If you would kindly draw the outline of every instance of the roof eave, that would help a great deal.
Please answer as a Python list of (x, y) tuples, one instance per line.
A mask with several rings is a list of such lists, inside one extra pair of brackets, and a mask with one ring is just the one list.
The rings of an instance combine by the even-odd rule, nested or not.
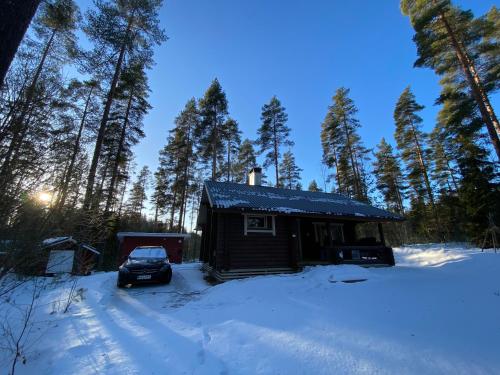
[(366, 222), (402, 222), (406, 220), (404, 218), (371, 216), (365, 215), (350, 215), (329, 213), (311, 212), (287, 212), (272, 210), (262, 210), (250, 208), (239, 208), (231, 207), (233, 208), (213, 207), (213, 212), (240, 213), (240, 214), (247, 213), (251, 213), (275, 215), (294, 217), (305, 217), (324, 218)]

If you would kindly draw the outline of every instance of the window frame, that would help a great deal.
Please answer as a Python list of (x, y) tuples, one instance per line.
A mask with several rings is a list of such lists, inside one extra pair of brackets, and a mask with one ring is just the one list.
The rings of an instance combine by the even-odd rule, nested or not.
[[(276, 236), (276, 226), (275, 219), (276, 215), (258, 214), (243, 214), (244, 226), (244, 233), (245, 237), (248, 233), (272, 233), (273, 236)], [(267, 224), (270, 217), (271, 219), (271, 228), (260, 229), (250, 228), (248, 226), (248, 218), (250, 217), (264, 217), (265, 223), (267, 227)]]
[[(325, 246), (325, 238), (331, 246), (337, 245), (339, 244), (335, 244), (332, 236), (332, 232), (333, 228), (340, 228), (341, 242), (340, 244), (345, 244), (344, 229), (344, 223), (339, 223), (323, 221), (319, 221), (315, 222), (312, 222), (314, 231), (315, 242), (319, 243), (321, 246)], [(327, 237), (323, 237), (322, 229), (327, 231)], [(320, 243), (323, 241), (323, 244)]]
[(341, 242), (341, 244), (345, 244), (344, 228), (344, 224), (342, 223), (329, 223), (330, 240), (333, 244), (332, 231), (332, 227), (335, 227), (340, 228)]

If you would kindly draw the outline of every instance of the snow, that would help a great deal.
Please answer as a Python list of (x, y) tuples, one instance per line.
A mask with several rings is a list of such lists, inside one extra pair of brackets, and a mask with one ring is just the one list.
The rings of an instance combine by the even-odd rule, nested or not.
[(233, 199), (220, 199), (218, 200), (217, 201), (217, 207), (222, 208), (229, 208), (240, 205), (241, 204), (247, 204), (251, 203), (249, 201)]
[(65, 236), (61, 237), (55, 237), (46, 239), (42, 241), (42, 245), (45, 246), (49, 246), (56, 243), (71, 239), (71, 237)]
[[(73, 278), (64, 278), (57, 282), (45, 279), (49, 286), (41, 295), (34, 319), (34, 341), (30, 346), (25, 364), (18, 364), (16, 374), (344, 374), (500, 374), (500, 255), (456, 244), (409, 246), (395, 249), (396, 268), (364, 268), (349, 265), (307, 267), (302, 273), (257, 277), (211, 286), (203, 281), (199, 263), (176, 265), (171, 285), (144, 286), (121, 289), (115, 287), (116, 273), (97, 273), (91, 276), (77, 278), (79, 295), (65, 314), (55, 308), (54, 301), (65, 300)], [(29, 298), (29, 285), (17, 289), (10, 299), (22, 302)], [(0, 354), (0, 370), (8, 367), (7, 351)], [(0, 307), (0, 315), (8, 304), (4, 302)]]
[(277, 207), (273, 209), (274, 211), (284, 213), (302, 213), (306, 212), (304, 210), (288, 207)]
[(219, 208), (236, 208), (287, 214), (300, 213), (319, 213), (331, 215), (341, 215), (366, 217), (399, 219), (399, 216), (361, 202), (349, 198), (340, 194), (319, 192), (299, 191), (288, 189), (230, 183), (209, 181), (207, 185), (207, 193), (213, 206)]

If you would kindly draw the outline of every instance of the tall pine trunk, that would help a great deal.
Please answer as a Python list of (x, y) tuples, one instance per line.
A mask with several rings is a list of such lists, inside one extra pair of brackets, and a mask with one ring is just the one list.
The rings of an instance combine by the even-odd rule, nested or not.
[(277, 136), (276, 125), (274, 121), (273, 122), (273, 147), (274, 157), (275, 171), (276, 183), (276, 187), (280, 187), (279, 180), (279, 169), (278, 165), (279, 161), (278, 154), (278, 141)]
[(351, 137), (345, 117), (343, 119), (344, 130), (346, 135), (347, 147), (349, 152), (349, 156), (351, 161), (352, 171), (353, 171), (354, 179), (355, 186), (354, 187), (356, 196), (359, 200), (361, 192), (359, 181), (359, 178), (357, 170), (352, 147), (351, 142)]
[(398, 210), (400, 214), (404, 214), (404, 207), (400, 189), (396, 179), (394, 179), (394, 183), (395, 187)]
[(500, 159), (500, 125), (493, 108), (484, 89), (474, 63), (470, 58), (465, 49), (459, 41), (456, 36), (443, 11), (440, 14), (440, 18), (450, 39), (467, 81), (471, 89), (474, 98), (478, 106), (482, 119), (486, 126), (492, 143), (495, 149), (498, 159)]
[[(123, 187), (121, 192), (120, 203), (118, 209), (118, 218), (120, 218), (122, 214), (123, 206), (124, 202), (124, 198), (126, 191), (128, 179), (128, 177), (124, 180), (123, 185)], [(128, 165), (127, 167), (127, 175), (128, 173)]]
[(341, 182), (339, 172), (338, 158), (336, 149), (333, 146), (334, 160), (335, 168), (336, 172), (335, 173), (337, 182), (338, 190), (338, 191), (342, 193), (343, 191), (343, 187), (342, 189)]
[(107, 96), (105, 105), (98, 132), (93, 156), (90, 167), (89, 172), (83, 206), (84, 209), (89, 209), (91, 203), (98, 163), (100, 156), (110, 111), (114, 99), (116, 87), (120, 76), (125, 55), (128, 37), (131, 31), (132, 24), (132, 20), (130, 18), (120, 51), (111, 83)]
[(187, 214), (187, 208), (189, 196), (187, 193), (184, 203), (184, 207), (183, 211), (184, 213), (181, 228), (182, 228), (181, 233), (185, 227), (185, 223)]
[[(444, 150), (443, 151), (443, 157), (446, 163), (447, 171), (447, 172), (450, 177), (451, 178), (454, 189), (454, 191), (458, 191), (458, 184), (455, 177), (452, 169), (450, 165), (450, 160), (446, 154)], [(450, 185), (448, 190), (452, 191), (451, 186)], [(448, 186), (449, 184), (448, 178), (447, 181)]]
[(227, 182), (230, 182), (231, 172), (231, 152), (230, 150), (231, 146), (231, 142), (228, 138), (228, 142), (227, 147), (228, 148), (227, 155)]
[(0, 197), (4, 197), (6, 188), (10, 182), (10, 176), (12, 168), (12, 164), (15, 164), (15, 159), (14, 155), (20, 147), (27, 132), (28, 124), (25, 123), (26, 118), (31, 106), (35, 89), (44, 67), (46, 59), (50, 51), (57, 30), (55, 28), (51, 34), (42, 54), (41, 60), (38, 65), (30, 85), (26, 90), (26, 96), (20, 110), (19, 116), (14, 116), (12, 126), (11, 124), (12, 139), (6, 152), (0, 172)]
[(0, 88), (2, 88), (5, 77), (12, 62), (19, 46), (40, 3), (40, 0), (3, 0), (0, 4)]
[(60, 190), (60, 197), (56, 205), (57, 210), (61, 210), (65, 203), (67, 197), (69, 184), (73, 175), (74, 168), (77, 156), (80, 150), (80, 143), (83, 132), (85, 126), (86, 118), (88, 113), (88, 109), (93, 92), (94, 87), (90, 87), (89, 93), (86, 100), (78, 132), (73, 148), (71, 156), (70, 163), (64, 177), (63, 183)]
[(185, 215), (185, 210), (186, 194), (188, 186), (188, 179), (190, 162), (191, 154), (191, 145), (190, 147), (191, 139), (191, 127), (189, 127), (187, 136), (186, 145), (187, 143), (184, 165), (184, 172), (182, 189), (181, 200), (180, 214), (179, 221), (179, 232), (181, 232), (183, 227), (183, 223)]
[(217, 146), (218, 130), (217, 117), (217, 113), (215, 109), (214, 111), (215, 115), (214, 116), (214, 125), (212, 137), (212, 180), (215, 181), (216, 179), (217, 157)]
[(155, 205), (154, 223), (155, 230), (157, 229), (158, 225), (157, 226), (158, 220), (159, 207), (157, 203)]
[(177, 190), (176, 186), (178, 181), (178, 176), (177, 173), (174, 181), (172, 185), (173, 191), (172, 206), (170, 216), (170, 220), (169, 229), (172, 230), (173, 230), (174, 226), (175, 206), (176, 208), (177, 198)]
[(18, 110), (23, 104), (23, 96), (28, 85), (31, 77), (26, 77), (23, 81), (21, 87), (17, 96), (14, 100), (7, 113), (3, 116), (2, 121), (0, 125), (0, 143), (3, 143), (3, 141), (8, 135), (9, 131), (9, 127), (13, 125), (13, 120), (18, 112)]
[(428, 175), (427, 167), (424, 161), (423, 156), (422, 150), (419, 139), (416, 134), (416, 130), (413, 123), (411, 121), (410, 125), (412, 133), (412, 136), (414, 140), (418, 159), (422, 175), (424, 178), (424, 182), (426, 187), (426, 191), (433, 211), (435, 214), (435, 208), (434, 199)]
[(131, 88), (128, 100), (125, 116), (122, 127), (119, 141), (118, 148), (116, 154), (111, 177), (105, 208), (105, 212), (107, 213), (110, 211), (115, 191), (115, 186), (117, 178), (120, 158), (123, 151), (126, 136), (126, 132), (129, 120), (130, 111), (132, 104), (134, 88)]
[(107, 156), (102, 175), (100, 182), (91, 202), (91, 210), (97, 210), (99, 207), (101, 199), (103, 194), (105, 181), (108, 176), (108, 173), (111, 160), (111, 155), (110, 152)]

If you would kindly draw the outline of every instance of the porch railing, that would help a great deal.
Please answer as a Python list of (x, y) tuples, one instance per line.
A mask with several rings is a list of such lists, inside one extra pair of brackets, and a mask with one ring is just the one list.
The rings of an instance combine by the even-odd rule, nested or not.
[(331, 247), (327, 247), (321, 250), (321, 259), (336, 264), (367, 264), (365, 265), (374, 264), (394, 265), (395, 263), (392, 248), (382, 245), (354, 245), (335, 245)]

